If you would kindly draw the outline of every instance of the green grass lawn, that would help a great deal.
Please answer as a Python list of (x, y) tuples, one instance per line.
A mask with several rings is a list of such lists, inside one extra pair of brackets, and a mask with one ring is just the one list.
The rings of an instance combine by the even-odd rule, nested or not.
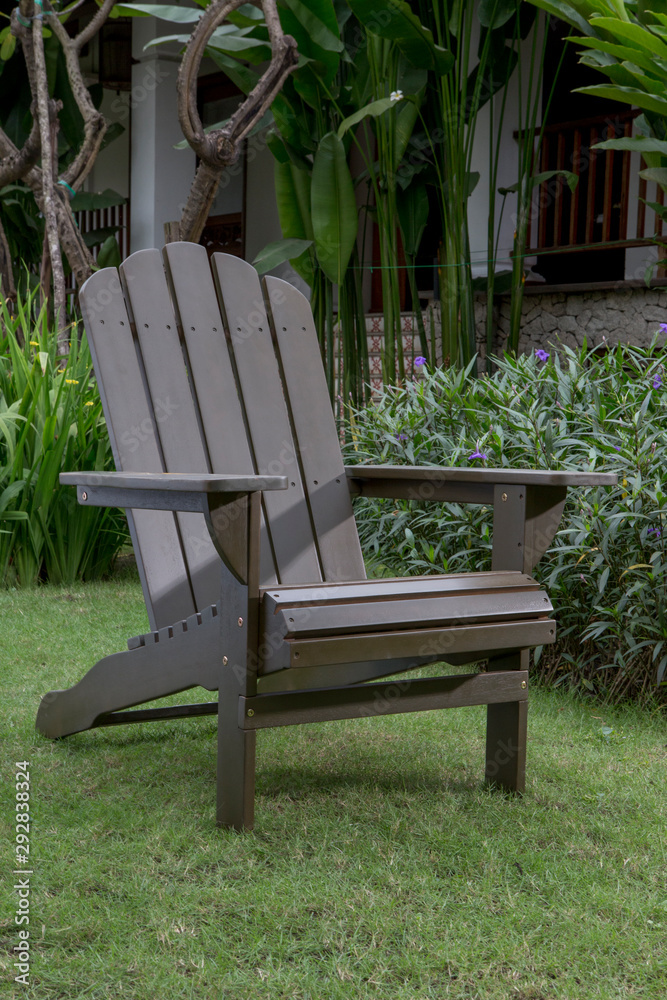
[[(2, 828), (4, 852), (0, 946), (4, 995), (45, 1000), (84, 998), (318, 1000), (345, 998), (488, 1000), (586, 1000), (594, 998), (659, 1000), (667, 991), (667, 796), (665, 782), (667, 739), (664, 717), (574, 701), (562, 692), (532, 690), (527, 794), (521, 799), (491, 793), (481, 784), (485, 709), (473, 708), (279, 729), (258, 734), (256, 831), (240, 835), (214, 827), (215, 722), (211, 718), (102, 729), (52, 743), (34, 734), (34, 720), (40, 693), (75, 682), (99, 657), (123, 648), (127, 637), (148, 629), (139, 584), (129, 574), (106, 584), (0, 593), (0, 661), (3, 708)], [(31, 985), (14, 984), (14, 800), (14, 761), (31, 762)]]

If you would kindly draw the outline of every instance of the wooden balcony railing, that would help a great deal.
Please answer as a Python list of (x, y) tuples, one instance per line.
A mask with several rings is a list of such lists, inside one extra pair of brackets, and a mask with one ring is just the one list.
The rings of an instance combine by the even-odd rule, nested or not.
[(650, 201), (663, 205), (663, 191), (653, 183), (648, 183), (637, 175), (645, 165), (638, 155), (625, 151), (592, 149), (596, 144), (607, 139), (632, 136), (633, 120), (639, 112), (631, 110), (612, 115), (550, 125), (544, 128), (537, 172), (564, 170), (571, 171), (579, 177), (577, 187), (571, 191), (564, 177), (554, 177), (535, 188), (527, 238), (527, 251), (573, 251), (614, 245), (621, 247), (643, 246), (652, 243), (654, 235), (662, 235), (663, 221), (643, 202)]
[[(122, 204), (108, 208), (88, 211), (80, 211), (75, 213), (76, 221), (82, 234), (90, 233), (97, 230), (116, 229), (115, 235), (119, 244), (121, 259), (124, 260), (130, 253), (129, 203)], [(94, 259), (96, 259), (99, 246), (92, 249)]]

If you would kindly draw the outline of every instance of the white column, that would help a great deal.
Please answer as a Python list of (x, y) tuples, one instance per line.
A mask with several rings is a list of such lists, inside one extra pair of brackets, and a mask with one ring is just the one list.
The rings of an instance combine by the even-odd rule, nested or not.
[(160, 248), (164, 243), (164, 223), (179, 219), (193, 179), (196, 165), (195, 155), (191, 149), (178, 150), (173, 147), (183, 139), (177, 119), (176, 83), (180, 58), (162, 46), (143, 50), (146, 43), (161, 34), (169, 34), (170, 25), (152, 18), (133, 18), (133, 57), (137, 61), (133, 67), (130, 100), (132, 119), (131, 161), (131, 251), (154, 247)]

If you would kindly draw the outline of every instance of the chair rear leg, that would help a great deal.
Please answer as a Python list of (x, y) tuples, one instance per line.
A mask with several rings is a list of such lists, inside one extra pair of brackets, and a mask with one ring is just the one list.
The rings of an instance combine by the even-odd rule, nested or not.
[(219, 620), (215, 608), (211, 608), (172, 627), (141, 637), (143, 645), (103, 658), (71, 689), (50, 692), (42, 698), (36, 721), (37, 729), (47, 737), (56, 738), (93, 728), (98, 716), (134, 706), (200, 685), (210, 690), (217, 688), (219, 674), (220, 642)]
[[(487, 705), (487, 723), (485, 779), (491, 786), (504, 790), (519, 793), (525, 792), (525, 775), (527, 732), (527, 701)], [(488, 667), (493, 670), (528, 669), (528, 650), (491, 660)]]

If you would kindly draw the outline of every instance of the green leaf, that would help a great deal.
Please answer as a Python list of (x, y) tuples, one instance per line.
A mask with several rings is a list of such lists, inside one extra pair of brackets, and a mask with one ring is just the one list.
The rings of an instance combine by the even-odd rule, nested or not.
[(667, 205), (662, 205), (656, 202), (650, 201), (643, 199), (639, 199), (646, 204), (646, 206), (655, 212), (659, 217), (666, 221), (667, 221)]
[(656, 68), (654, 60), (651, 57), (642, 55), (637, 49), (627, 46), (619, 45), (602, 39), (590, 37), (583, 38), (579, 36), (569, 36), (563, 40), (578, 45), (583, 45), (596, 51), (604, 52), (615, 57), (621, 61), (628, 60), (633, 61), (647, 70), (654, 73)]
[[(333, 82), (340, 66), (341, 52), (319, 46), (293, 11), (288, 7), (280, 6), (279, 11), (282, 29), (295, 38), (301, 60), (305, 57), (306, 62), (301, 61), (291, 79), (296, 90), (315, 110), (321, 109), (322, 97), (320, 90), (320, 80), (329, 88)], [(308, 5), (334, 36), (338, 31), (334, 10), (328, 0), (314, 0)]]
[(592, 147), (594, 149), (610, 149), (637, 152), (653, 152), (667, 155), (667, 141), (661, 140), (653, 137), (637, 136), (606, 140), (601, 142)]
[(211, 37), (207, 45), (207, 51), (211, 50), (236, 57), (257, 65), (271, 58), (271, 48), (266, 42), (253, 38), (221, 32), (219, 28)]
[(284, 0), (285, 5), (289, 8), (296, 18), (306, 31), (313, 43), (326, 51), (340, 53), (344, 51), (344, 45), (340, 38), (335, 15), (331, 21), (331, 28), (318, 15), (318, 11), (325, 15), (331, 10), (331, 3), (320, 0), (309, 0), (308, 6), (299, 0)]
[[(574, 191), (578, 183), (578, 175), (570, 171), (561, 169), (541, 172), (535, 175), (531, 179), (531, 186), (534, 187), (543, 183), (557, 176), (562, 176), (566, 181), (571, 191)], [(518, 191), (522, 181), (517, 181), (513, 185), (499, 188), (498, 191), (501, 195), (506, 195)]]
[(71, 199), (70, 204), (72, 211), (92, 211), (122, 205), (126, 203), (126, 199), (118, 193), (109, 188), (100, 193), (84, 192), (77, 192)]
[(367, 30), (381, 37), (395, 41), (400, 50), (409, 61), (418, 66), (425, 66), (441, 75), (449, 72), (454, 64), (454, 57), (450, 52), (436, 44), (430, 30), (422, 24), (404, 0), (349, 0), (350, 6), (360, 22)]
[(105, 226), (82, 234), (84, 241), (88, 247), (93, 247), (100, 244), (104, 245), (111, 238), (115, 240), (115, 234), (119, 228), (118, 226)]
[(379, 99), (370, 103), (358, 110), (342, 121), (338, 129), (338, 138), (342, 139), (346, 132), (366, 117), (377, 117), (383, 114), (394, 106), (401, 102), (390, 98)]
[(106, 149), (109, 145), (125, 132), (125, 127), (119, 122), (111, 122), (106, 131), (101, 145), (100, 150)]
[(321, 139), (314, 157), (311, 194), (312, 224), (318, 262), (329, 279), (337, 284), (341, 284), (356, 240), (358, 224), (357, 209), (352, 178), (347, 163), (344, 145), (335, 133), (329, 132)]
[(601, 84), (576, 88), (574, 92), (584, 93), (641, 107), (643, 109), (657, 112), (663, 115), (667, 114), (667, 99), (660, 98), (655, 95), (649, 95), (633, 88), (617, 86), (610, 84)]
[(216, 64), (241, 91), (247, 95), (257, 84), (259, 77), (257, 72), (244, 65), (236, 59), (229, 56), (217, 50), (212, 50), (207, 53)]
[(562, 0), (531, 0), (533, 5), (545, 11), (554, 17), (559, 18), (576, 27), (581, 31), (583, 35), (594, 35), (595, 31), (586, 18), (579, 13), (571, 4)]
[(249, 3), (244, 4), (235, 11), (231, 11), (227, 16), (230, 22), (239, 26), (254, 26), (265, 19), (262, 10)]
[(140, 17), (154, 16), (159, 19), (172, 23), (193, 23), (199, 20), (203, 13), (201, 9), (173, 5), (129, 3), (127, 4), (116, 4), (115, 9), (121, 16)]
[(409, 97), (400, 102), (396, 115), (394, 135), (394, 162), (397, 166), (403, 157), (413, 133), (423, 95), (423, 93), (414, 97)]
[[(312, 241), (313, 233), (311, 214), (311, 175), (307, 170), (299, 169), (290, 161), (284, 163), (276, 161), (274, 167), (275, 186), (277, 209), (283, 237)], [(292, 266), (303, 279), (312, 285), (313, 277), (313, 269), (310, 257), (312, 251), (308, 250), (302, 256), (292, 261)]]
[(397, 210), (405, 254), (413, 258), (417, 255), (423, 234), (427, 224), (429, 215), (429, 202), (426, 184), (422, 182), (413, 182), (406, 190), (397, 190)]
[(121, 260), (120, 250), (115, 236), (110, 235), (103, 243), (98, 253), (96, 264), (98, 268), (111, 267), (116, 267), (120, 266)]
[(596, 17), (592, 23), (596, 31), (600, 29), (606, 30), (613, 36), (628, 41), (631, 46), (645, 53), (650, 52), (662, 59), (667, 59), (667, 45), (649, 31), (646, 27), (609, 17)]
[(505, 24), (515, 13), (518, 7), (516, 0), (480, 0), (477, 12), (480, 24), (484, 27), (495, 29)]
[(17, 38), (12, 34), (8, 34), (4, 39), (0, 48), (0, 60), (7, 61), (13, 56), (15, 50)]
[(301, 256), (307, 249), (313, 245), (313, 241), (309, 240), (289, 238), (267, 244), (252, 262), (261, 276), (285, 261), (295, 259)]
[(650, 181), (653, 181), (662, 186), (667, 185), (667, 167), (654, 167), (652, 168), (648, 168), (640, 171), (640, 177)]

